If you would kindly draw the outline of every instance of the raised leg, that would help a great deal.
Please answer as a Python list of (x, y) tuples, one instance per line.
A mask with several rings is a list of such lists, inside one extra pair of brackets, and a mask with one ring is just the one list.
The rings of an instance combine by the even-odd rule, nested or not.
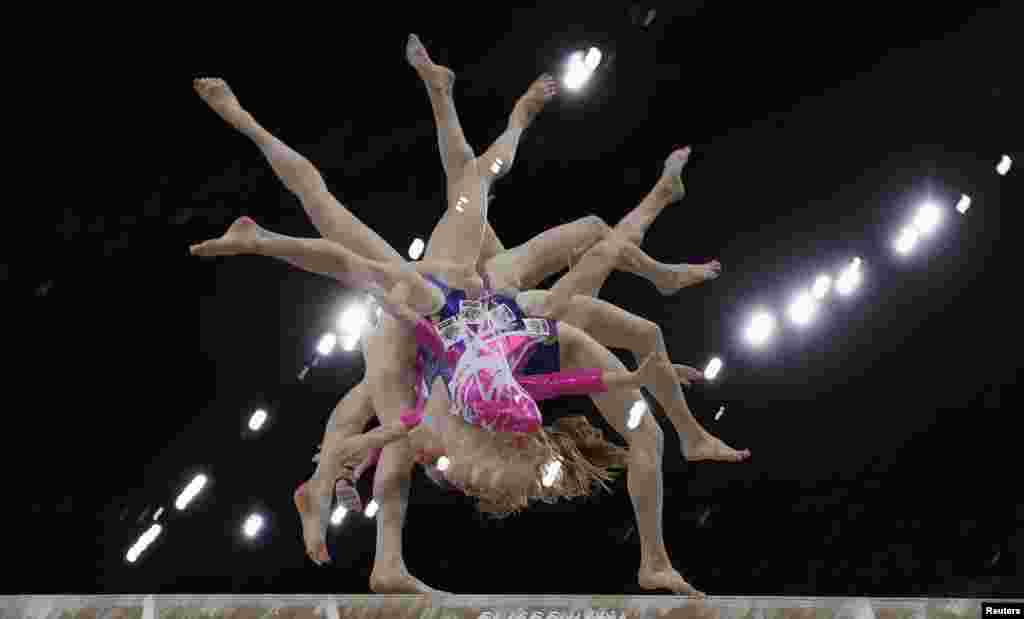
[(373, 413), (369, 391), (364, 382), (360, 383), (346, 394), (337, 405), (328, 422), (326, 435), (322, 444), (321, 455), (314, 475), (295, 492), (294, 501), (302, 523), (302, 534), (307, 555), (318, 565), (330, 561), (326, 544), (327, 519), (330, 513), (323, 513), (329, 510), (335, 481), (340, 474), (341, 463), (328, 457), (328, 444), (337, 438), (360, 432)]
[[(646, 415), (636, 429), (626, 429), (628, 412), (635, 401), (644, 399), (639, 390), (626, 391), (614, 391), (590, 396), (596, 407), (617, 432), (625, 438), (629, 446), (629, 454), (627, 486), (636, 517), (641, 544), (641, 558), (638, 580), (644, 589), (667, 589), (677, 593), (699, 596), (703, 595), (686, 582), (673, 567), (665, 545), (663, 531), (663, 433), (652, 416)], [(620, 361), (609, 351), (579, 329), (561, 324), (559, 332), (561, 361), (563, 368), (579, 368), (598, 367), (611, 371), (624, 369)]]
[(660, 213), (669, 205), (682, 199), (685, 190), (681, 178), (682, 171), (688, 161), (691, 151), (689, 146), (672, 152), (666, 160), (663, 169), (663, 173), (654, 187), (645, 197), (638, 206), (629, 213), (615, 226), (615, 230), (620, 236), (637, 245), (642, 244), (646, 232)]
[(680, 386), (680, 379), (673, 369), (660, 327), (651, 321), (641, 318), (607, 302), (583, 295), (576, 295), (569, 303), (553, 308), (547, 301), (552, 293), (531, 290), (528, 295), (520, 295), (520, 303), (528, 314), (561, 320), (585, 331), (604, 346), (630, 350), (638, 360), (654, 354), (660, 369), (655, 380), (649, 386), (668, 416), (680, 437), (682, 452), (688, 460), (716, 460), (734, 462), (746, 460), (750, 455), (748, 450), (736, 451), (705, 431), (692, 415)]
[(411, 575), (405, 565), (402, 549), (402, 536), (411, 485), (412, 452), (407, 441), (398, 441), (384, 447), (374, 479), (374, 497), (379, 507), (377, 515), (377, 544), (373, 568), (370, 579), (370, 589), (378, 594), (438, 593)]
[[(600, 254), (613, 260), (597, 266), (631, 272), (651, 281), (663, 295), (673, 294), (682, 288), (717, 277), (721, 267), (717, 261), (701, 264), (666, 264), (654, 260), (638, 248), (647, 229), (666, 206), (681, 199), (683, 195), (681, 173), (689, 155), (689, 149), (681, 149), (672, 153), (666, 160), (662, 176), (639, 204), (612, 229), (597, 216), (590, 216), (544, 231), (526, 243), (498, 255), (487, 262), (486, 268), (492, 280), (503, 286), (529, 290), (548, 277), (576, 263), (600, 241), (610, 241), (602, 250)], [(573, 285), (573, 293), (597, 296), (608, 274), (588, 274), (586, 286), (579, 283), (581, 274), (576, 272), (577, 283)]]
[(520, 139), (549, 101), (557, 95), (559, 90), (558, 83), (553, 76), (544, 73), (534, 81), (516, 103), (509, 117), (507, 128), (491, 146), (479, 158), (481, 172), (488, 187), (509, 173), (513, 167)]
[(322, 236), (344, 245), (356, 253), (369, 259), (388, 262), (405, 262), (401, 255), (339, 202), (328, 190), (322, 176), (311, 162), (264, 129), (241, 105), (225, 81), (220, 79), (207, 78), (195, 80), (194, 85), (197, 92), (204, 101), (231, 126), (251, 139), (260, 149), (278, 177), (292, 193), (297, 196), (310, 219)]
[(191, 254), (202, 256), (218, 256), (248, 254), (260, 255), (284, 259), (308, 271), (336, 279), (348, 286), (377, 294), (388, 293), (400, 282), (409, 287), (410, 295), (408, 303), (417, 313), (427, 314), (435, 310), (443, 301), (439, 296), (440, 292), (414, 271), (396, 263), (369, 260), (334, 242), (324, 239), (305, 239), (278, 234), (260, 227), (249, 217), (239, 217), (222, 237), (202, 242), (191, 247)]
[[(442, 162), (448, 181), (449, 208), (436, 228), (427, 246), (427, 256), (463, 264), (472, 256), (474, 267), (484, 252), (494, 253), (502, 246), (486, 223), (487, 203), (491, 182), (511, 170), (520, 137), (546, 103), (557, 91), (557, 83), (549, 76), (540, 77), (518, 101), (510, 116), (508, 128), (481, 158), (476, 158), (460, 125), (452, 92), (455, 76), (451, 71), (434, 63), (416, 35), (410, 35), (406, 50), (407, 60), (417, 72), (426, 87), (434, 116)], [(476, 225), (470, 218), (456, 215), (476, 215), (477, 198), (484, 227), (480, 230), (478, 243)]]
[(456, 112), (452, 92), (456, 75), (449, 69), (433, 62), (419, 38), (414, 34), (409, 34), (406, 47), (406, 59), (419, 76), (427, 90), (435, 121), (442, 166), (446, 174), (450, 174), (461, 169), (475, 157), (472, 149), (465, 137)]
[[(409, 574), (402, 555), (402, 529), (408, 504), (408, 494), (413, 463), (413, 454), (408, 440), (399, 440), (384, 447), (374, 477), (374, 496), (380, 506), (377, 518), (377, 548), (370, 586), (375, 593), (419, 593), (433, 591)], [(382, 425), (388, 425), (400, 421), (402, 412), (414, 406), (412, 371), (416, 355), (415, 341), (409, 331), (399, 328), (393, 319), (386, 317), (382, 328), (369, 336), (366, 348), (366, 381), (369, 385), (372, 402)]]

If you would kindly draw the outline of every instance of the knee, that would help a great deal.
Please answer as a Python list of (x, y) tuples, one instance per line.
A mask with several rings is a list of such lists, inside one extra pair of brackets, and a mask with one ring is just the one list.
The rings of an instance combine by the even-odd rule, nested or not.
[(374, 476), (374, 494), (380, 496), (401, 491), (411, 483), (412, 468), (414, 464), (414, 459), (410, 449), (404, 445), (392, 444), (387, 447), (392, 451), (391, 457), (386, 460), (382, 456)]
[(599, 216), (591, 214), (584, 217), (583, 221), (591, 232), (592, 238), (596, 241), (602, 240), (610, 236), (613, 230), (611, 226), (609, 226), (605, 220)]
[(520, 292), (515, 299), (517, 304), (527, 316), (548, 318), (557, 320), (559, 316), (565, 309), (564, 304), (557, 303), (553, 296), (549, 291), (541, 290), (531, 290)]
[(664, 450), (664, 433), (652, 413), (648, 412), (637, 429), (626, 434), (626, 439), (629, 446), (631, 468), (641, 467), (651, 469), (660, 466)]
[(659, 325), (647, 319), (641, 319), (638, 329), (638, 347), (634, 352), (646, 357), (648, 355), (664, 352), (665, 347), (663, 334)]

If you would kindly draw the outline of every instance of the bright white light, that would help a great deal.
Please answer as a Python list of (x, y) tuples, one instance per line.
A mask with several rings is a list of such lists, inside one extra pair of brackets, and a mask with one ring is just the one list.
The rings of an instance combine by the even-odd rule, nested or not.
[(996, 168), (998, 174), (1005, 176), (1010, 170), (1012, 164), (1012, 160), (1009, 156), (1004, 154)]
[(254, 538), (262, 529), (264, 524), (264, 520), (262, 516), (258, 514), (251, 514), (246, 520), (243, 526), (243, 532), (247, 538)]
[(330, 355), (334, 348), (337, 342), (337, 336), (333, 333), (326, 333), (320, 339), (317, 346), (317, 353), (322, 357)]
[(421, 256), (425, 248), (425, 244), (423, 240), (419, 238), (415, 238), (412, 242), (408, 251), (409, 257), (414, 260), (418, 260)]
[(602, 53), (597, 47), (591, 47), (588, 51), (584, 60), (584, 66), (589, 72), (593, 73), (599, 65), (602, 58)]
[(179, 495), (176, 500), (175, 504), (176, 510), (183, 511), (188, 505), (194, 499), (207, 483), (207, 477), (202, 474), (198, 474), (193, 479)]
[(551, 487), (558, 479), (561, 473), (562, 463), (557, 460), (552, 460), (545, 465), (542, 481), (543, 487)]
[(855, 258), (852, 264), (843, 271), (837, 280), (836, 287), (837, 292), (842, 296), (846, 296), (852, 293), (862, 281), (862, 274), (859, 267), (861, 263), (860, 258)]
[(716, 357), (710, 360), (706, 367), (704, 374), (705, 379), (711, 381), (715, 379), (723, 367), (723, 364), (720, 358)]
[(264, 424), (267, 418), (267, 412), (262, 409), (257, 409), (252, 415), (249, 421), (248, 426), (251, 431), (258, 431)]
[(640, 425), (644, 415), (648, 410), (648, 404), (644, 399), (640, 399), (634, 402), (628, 414), (627, 425), (627, 429), (634, 430)]
[(342, 335), (342, 346), (343, 350), (350, 352), (356, 349), (359, 341), (359, 335)]
[(813, 319), (817, 306), (811, 293), (806, 291), (798, 293), (789, 307), (789, 316), (792, 322), (800, 326), (807, 325)]
[(746, 331), (746, 335), (748, 342), (755, 346), (764, 345), (774, 332), (776, 322), (775, 318), (771, 313), (762, 310), (754, 314)]
[(715, 421), (718, 421), (724, 414), (725, 410), (725, 406), (723, 405), (722, 405), (714, 417)]
[[(564, 78), (564, 85), (570, 90), (577, 90), (583, 86), (593, 74), (593, 70), (588, 68), (586, 59), (582, 50), (572, 54), (569, 59), (567, 72)], [(588, 57), (598, 62), (600, 61), (600, 52), (595, 48), (591, 48), (591, 53), (588, 53)]]
[(496, 158), (492, 164), (490, 168), (491, 173), (495, 175), (499, 173), (504, 163), (502, 159)]
[(373, 518), (379, 509), (379, 505), (374, 498), (366, 507), (364, 511), (364, 515), (368, 518)]
[(340, 525), (348, 511), (343, 505), (339, 504), (332, 513), (330, 519), (330, 523), (335, 526)]
[(965, 214), (970, 207), (971, 203), (971, 199), (967, 194), (962, 194), (962, 195), (956, 206), (956, 210), (961, 214)]
[(941, 219), (942, 211), (936, 204), (928, 202), (921, 206), (913, 222), (913, 226), (922, 237), (927, 237), (934, 231)]
[(138, 558), (156, 539), (161, 534), (163, 527), (158, 524), (154, 524), (145, 532), (139, 538), (128, 551), (126, 555), (126, 560), (131, 563), (136, 562)]
[(158, 520), (161, 515), (162, 515), (164, 511), (164, 507), (160, 507), (156, 512), (153, 517), (154, 521)]
[(455, 209), (460, 213), (464, 213), (464, 204), (468, 204), (469, 200), (464, 196), (460, 196), (458, 200)]
[(450, 462), (449, 458), (445, 456), (442, 456), (437, 460), (436, 467), (439, 471), (444, 472), (448, 470), (450, 466)]
[(894, 246), (895, 250), (900, 254), (907, 254), (912, 251), (919, 238), (919, 233), (916, 227), (911, 226), (907, 226), (901, 230), (900, 234), (895, 241)]
[(831, 287), (832, 281), (828, 275), (820, 274), (816, 279), (812, 289), (812, 294), (815, 300), (823, 300)]
[(338, 321), (338, 329), (344, 335), (352, 335), (359, 336), (367, 324), (367, 311), (364, 305), (360, 304), (354, 304), (345, 310)]

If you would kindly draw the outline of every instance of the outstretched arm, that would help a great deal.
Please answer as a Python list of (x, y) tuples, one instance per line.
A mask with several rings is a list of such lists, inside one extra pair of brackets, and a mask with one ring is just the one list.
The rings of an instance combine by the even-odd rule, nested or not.
[(650, 355), (644, 360), (635, 372), (624, 369), (603, 370), (596, 368), (589, 368), (563, 371), (532, 375), (520, 375), (516, 377), (519, 382), (534, 399), (539, 400), (549, 399), (570, 395), (586, 395), (611, 391), (636, 389), (653, 383), (658, 373), (665, 370), (658, 365), (671, 365), (673, 371), (680, 382), (689, 386), (693, 380), (701, 380), (702, 374), (694, 368), (678, 364), (667, 364)]

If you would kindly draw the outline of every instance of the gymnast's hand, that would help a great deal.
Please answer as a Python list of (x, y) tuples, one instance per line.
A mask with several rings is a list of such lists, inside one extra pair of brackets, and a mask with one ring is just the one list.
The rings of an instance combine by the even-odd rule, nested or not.
[(680, 383), (686, 386), (690, 386), (695, 382), (703, 380), (703, 373), (695, 368), (680, 364), (673, 364), (666, 359), (659, 359), (653, 354), (645, 358), (635, 372), (623, 371), (617, 371), (605, 372), (603, 379), (609, 390), (618, 389), (635, 389), (652, 384), (657, 380), (658, 376), (666, 373), (673, 374)]

